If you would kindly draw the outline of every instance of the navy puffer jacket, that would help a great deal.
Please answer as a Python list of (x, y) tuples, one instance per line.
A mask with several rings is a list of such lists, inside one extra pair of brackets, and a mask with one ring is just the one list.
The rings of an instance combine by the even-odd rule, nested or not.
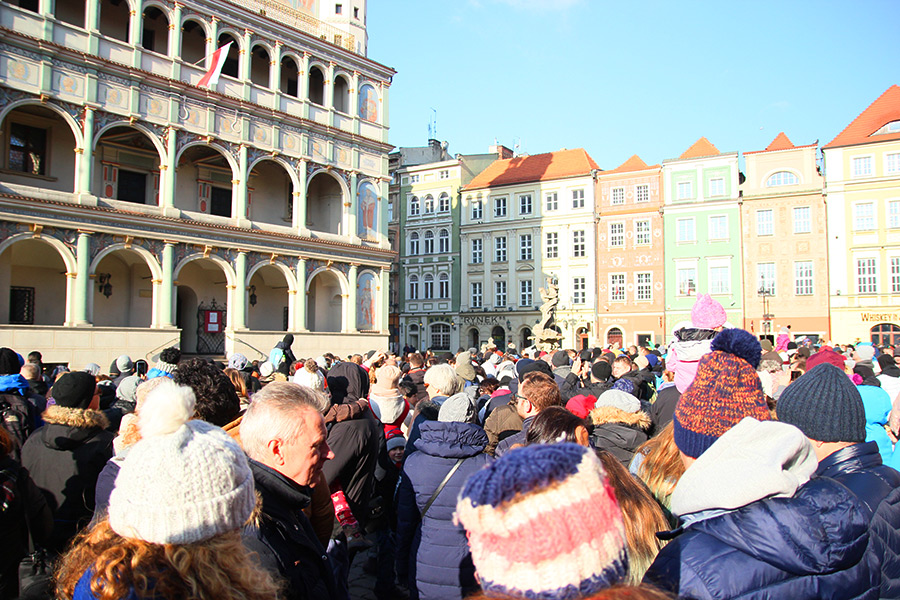
[(877, 443), (873, 441), (853, 445), (835, 452), (821, 461), (816, 473), (836, 480), (851, 490), (870, 510), (869, 534), (870, 538), (868, 551), (881, 563), (881, 578), (880, 599), (900, 599), (900, 472), (883, 464)]
[[(410, 596), (424, 600), (463, 598), (478, 589), (464, 528), (453, 523), (457, 497), (468, 477), (491, 461), (491, 457), (483, 452), (489, 441), (483, 429), (479, 425), (457, 422), (426, 421), (420, 425), (421, 438), (416, 441), (417, 452), (409, 456), (404, 465), (397, 492), (398, 510), (398, 562), (408, 558)], [(446, 475), (461, 457), (463, 462), (431, 505), (423, 521), (420, 516), (425, 506)]]
[(768, 498), (705, 520), (692, 523), (677, 537), (662, 549), (643, 580), (674, 592), (681, 598), (702, 599), (762, 599), (782, 598), (794, 600), (843, 599), (874, 599), (879, 597), (880, 563), (867, 553), (869, 512), (845, 486), (829, 478), (820, 477), (810, 481), (791, 498)]

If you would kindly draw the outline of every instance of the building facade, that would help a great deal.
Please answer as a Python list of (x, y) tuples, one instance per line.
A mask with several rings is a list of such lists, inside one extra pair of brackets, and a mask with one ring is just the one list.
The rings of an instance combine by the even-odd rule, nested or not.
[[(261, 358), (286, 331), (295, 333), (302, 356), (387, 346), (387, 274), (392, 257), (387, 238), (388, 146), (388, 95), (394, 71), (365, 57), (365, 1), (346, 2), (348, 14), (328, 23), (284, 0), (158, 2), (151, 0), (0, 3), (0, 63), (0, 119), (4, 149), (0, 171), (0, 279), (11, 292), (0, 296), (0, 344), (26, 351), (40, 348), (48, 362), (104, 362), (124, 353), (148, 359), (167, 345), (179, 345), (185, 353), (217, 354), (237, 352)], [(231, 44), (215, 89), (198, 88), (216, 49)]]
[[(400, 182), (400, 221), (403, 234), (400, 253), (400, 286), (401, 308), (399, 327), (403, 341), (402, 346), (443, 352), (454, 351), (460, 346), (459, 323), (461, 265), (460, 260), (460, 189), (497, 158), (496, 154), (461, 155), (445, 160), (401, 167), (395, 175)], [(447, 146), (445, 141), (440, 147), (445, 154)]]
[(746, 178), (742, 186), (742, 226), (744, 286), (744, 314), (743, 328), (774, 341), (782, 327), (789, 327), (795, 337), (807, 336), (814, 340), (825, 340), (829, 338), (828, 271), (826, 210), (823, 194), (823, 180), (817, 165), (817, 143), (796, 147), (782, 131), (765, 150), (744, 152)]
[(831, 337), (838, 342), (871, 341), (880, 344), (900, 344), (900, 213), (900, 86), (893, 85), (846, 127), (836, 138), (823, 147), (825, 170), (825, 188), (829, 229), (828, 239), (831, 317)]
[(597, 315), (594, 324), (595, 340), (598, 344), (651, 345), (665, 342), (664, 245), (663, 241), (661, 165), (648, 165), (635, 154), (616, 169), (598, 172), (596, 176), (596, 279)]
[(701, 138), (678, 158), (664, 161), (662, 171), (664, 191), (664, 245), (666, 262), (664, 291), (665, 295), (667, 342), (678, 323), (690, 320), (690, 312), (698, 293), (707, 293), (722, 304), (732, 325), (737, 326), (743, 322), (743, 268), (741, 240), (739, 183), (738, 152), (721, 153), (705, 138)]
[(594, 276), (594, 174), (599, 168), (583, 148), (535, 155), (502, 158), (495, 161), (463, 189), (461, 210), (462, 300), (460, 307), (461, 344), (465, 347), (478, 347), (489, 340), (501, 347), (511, 343), (520, 349), (532, 345), (532, 329), (540, 318), (541, 292), (553, 280), (559, 285), (559, 300), (556, 313), (556, 326), (562, 336), (563, 347), (579, 348), (588, 346), (595, 313), (595, 297), (591, 280)]

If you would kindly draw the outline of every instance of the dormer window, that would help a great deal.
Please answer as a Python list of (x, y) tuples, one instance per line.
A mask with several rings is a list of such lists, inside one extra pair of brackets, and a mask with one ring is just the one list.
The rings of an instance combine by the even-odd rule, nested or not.
[(873, 133), (872, 135), (883, 135), (887, 134), (900, 133), (900, 120), (896, 120), (886, 124)]

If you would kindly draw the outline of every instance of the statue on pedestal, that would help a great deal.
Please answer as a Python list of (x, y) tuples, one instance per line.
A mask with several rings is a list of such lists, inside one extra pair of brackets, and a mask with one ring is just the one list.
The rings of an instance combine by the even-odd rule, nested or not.
[(551, 327), (555, 324), (556, 308), (559, 302), (558, 284), (557, 279), (550, 277), (546, 288), (538, 288), (543, 302), (540, 308), (541, 314), (540, 319), (533, 329), (531, 338), (539, 351), (552, 352), (560, 348), (561, 333)]

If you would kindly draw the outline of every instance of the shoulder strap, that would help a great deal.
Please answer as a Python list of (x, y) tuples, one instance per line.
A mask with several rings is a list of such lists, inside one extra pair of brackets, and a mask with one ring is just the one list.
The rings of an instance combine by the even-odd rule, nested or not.
[(465, 457), (460, 457), (441, 482), (426, 504), (421, 514), (421, 519), (423, 519), (433, 503), (462, 463)]

